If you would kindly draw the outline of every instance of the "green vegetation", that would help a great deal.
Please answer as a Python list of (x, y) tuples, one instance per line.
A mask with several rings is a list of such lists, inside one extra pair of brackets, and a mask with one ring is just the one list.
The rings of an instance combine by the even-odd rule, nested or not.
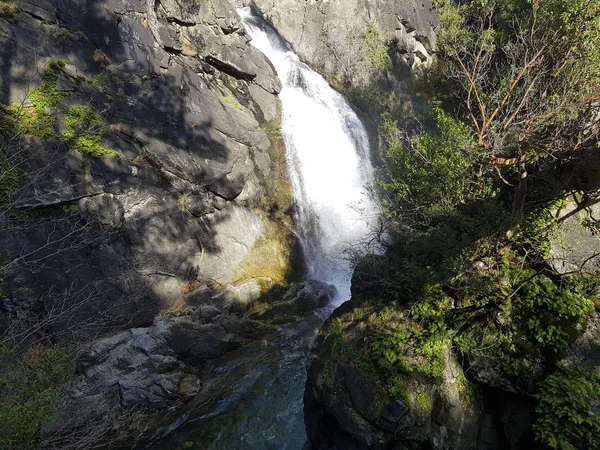
[(339, 349), (345, 347), (346, 341), (344, 334), (344, 322), (341, 318), (337, 318), (332, 321), (326, 329), (327, 336), (333, 339), (333, 347)]
[(101, 140), (104, 129), (102, 118), (96, 113), (92, 107), (88, 106), (77, 105), (67, 108), (65, 115), (67, 128), (61, 138), (70, 150), (77, 151), (83, 154), (94, 157), (100, 157), (104, 155), (115, 156), (118, 154), (113, 150), (104, 148), (101, 144)]
[(37, 435), (41, 426), (51, 423), (61, 404), (64, 384), (69, 374), (68, 365), (69, 353), (68, 349), (57, 347), (32, 347), (23, 355), (19, 355), (14, 349), (7, 345), (0, 345), (0, 424), (0, 448), (10, 450), (33, 448), (36, 446)]
[(431, 409), (432, 405), (432, 401), (430, 396), (427, 392), (423, 391), (424, 392), (420, 392), (417, 396), (417, 404), (419, 408), (423, 411), (428, 411)]
[[(560, 1), (482, 0), (463, 1), (445, 0), (436, 2), (443, 15), (436, 62), (423, 81), (430, 110), (418, 117), (411, 129), (388, 99), (382, 97), (378, 117), (388, 165), (377, 174), (388, 229), (395, 237), (384, 256), (367, 256), (357, 260), (353, 290), (373, 306), (366, 326), (372, 366), (384, 382), (389, 395), (426, 410), (431, 401), (421, 387), (438, 385), (444, 374), (446, 352), (452, 351), (467, 368), (481, 355), (508, 381), (533, 394), (541, 366), (550, 373), (568, 346), (581, 335), (596, 307), (600, 279), (575, 269), (570, 274), (557, 274), (548, 260), (568, 199), (574, 197), (582, 208), (598, 184), (598, 178), (577, 175), (598, 162), (600, 123), (594, 113), (600, 95), (600, 4), (593, 0)], [(599, 378), (583, 373), (557, 372), (539, 385), (536, 438), (555, 449), (598, 448), (598, 412), (589, 410), (598, 400)], [(373, 24), (368, 29), (371, 42), (384, 43)], [(460, 392), (473, 393), (468, 379), (460, 379)], [(356, 365), (365, 366), (361, 351), (357, 346)]]
[[(60, 138), (67, 146), (71, 150), (93, 157), (100, 157), (104, 155), (115, 156), (117, 152), (104, 148), (101, 144), (104, 127), (102, 117), (90, 106), (77, 105), (67, 108), (65, 112), (66, 129), (62, 135), (58, 137), (54, 127), (56, 120), (57, 108), (63, 99), (70, 94), (58, 91), (56, 87), (59, 71), (70, 61), (55, 59), (50, 59), (44, 72), (42, 84), (31, 92), (29, 99), (32, 107), (28, 108), (18, 105), (0, 108), (0, 134), (9, 139), (28, 134), (46, 139), (51, 138)], [(94, 83), (100, 85), (106, 82), (104, 72), (94, 79)]]
[(412, 372), (412, 368), (407, 364), (405, 356), (405, 344), (408, 334), (400, 332), (388, 332), (384, 334), (378, 334), (374, 336), (372, 344), (372, 350), (377, 366), (387, 373), (395, 374), (407, 374)]
[(529, 188), (528, 181), (531, 166), (547, 162), (550, 157), (569, 158), (573, 152), (594, 147), (600, 127), (591, 107), (596, 97), (600, 70), (600, 6), (596, 0), (577, 0), (569, 3), (559, 0), (524, 2), (519, 0), (454, 2), (449, 0), (442, 4), (442, 31), (439, 42), (440, 63), (430, 78), (432, 92), (470, 128), (486, 160), (480, 170), (493, 176), (499, 175), (514, 181), (513, 213), (523, 213)]
[(540, 386), (540, 390), (537, 395), (538, 405), (536, 409), (539, 418), (534, 425), (534, 429), (537, 439), (554, 449), (567, 450), (583, 449), (596, 450), (600, 449), (600, 415), (598, 408), (600, 401), (600, 375), (591, 375), (576, 371), (569, 371), (550, 375)]
[(17, 13), (18, 11), (17, 0), (0, 0), (0, 18), (7, 20), (10, 23), (14, 24), (18, 23)]
[(51, 59), (43, 73), (42, 84), (31, 92), (29, 99), (32, 107), (28, 108), (21, 105), (15, 105), (8, 107), (2, 106), (0, 112), (0, 132), (4, 137), (9, 138), (20, 135), (27, 134), (43, 138), (49, 138), (56, 137), (54, 125), (56, 119), (55, 109), (64, 98), (70, 94), (56, 90), (56, 85), (58, 78), (58, 73), (68, 61), (56, 59)]
[(241, 111), (243, 108), (235, 99), (227, 96), (223, 96), (225, 97), (222, 97), (225, 102)]
[(0, 206), (6, 206), (11, 195), (17, 191), (19, 185), (18, 170), (9, 162), (3, 159), (5, 158), (0, 156)]
[(100, 66), (101, 71), (99, 74), (95, 75), (88, 80), (92, 85), (103, 91), (105, 91), (107, 87), (110, 76), (110, 74), (114, 71), (114, 67), (113, 63), (106, 53), (99, 49), (95, 49), (93, 57), (94, 61)]
[(432, 118), (436, 125), (436, 134), (422, 133), (409, 140), (402, 139), (398, 131), (398, 124), (388, 116), (381, 126), (382, 135), (387, 143), (385, 153), (392, 166), (392, 175), (390, 179), (382, 181), (382, 187), (396, 198), (400, 198), (412, 206), (417, 205), (431, 209), (440, 208), (451, 208), (461, 203), (491, 194), (489, 180), (475, 177), (480, 158), (478, 154), (479, 150), (468, 127), (435, 105)]
[(364, 38), (367, 45), (367, 55), (369, 64), (374, 68), (382, 70), (386, 70), (392, 68), (392, 61), (389, 55), (388, 49), (388, 45), (385, 39), (381, 36), (381, 32), (375, 23), (369, 22), (367, 25), (366, 30), (364, 34)]
[(91, 84), (95, 86), (99, 89), (104, 91), (107, 87), (107, 85), (109, 77), (109, 73), (105, 71), (104, 71), (99, 74), (96, 75), (91, 78)]

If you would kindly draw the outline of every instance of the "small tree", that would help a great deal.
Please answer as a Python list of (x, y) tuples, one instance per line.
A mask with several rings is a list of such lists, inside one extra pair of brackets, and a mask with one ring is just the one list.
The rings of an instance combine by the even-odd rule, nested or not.
[(447, 2), (442, 8), (443, 31), (440, 36), (441, 76), (447, 103), (457, 108), (467, 119), (479, 145), (486, 155), (488, 170), (498, 172), (507, 165), (518, 170), (512, 211), (519, 214), (523, 211), (527, 189), (528, 165), (541, 158), (568, 158), (572, 152), (597, 143), (600, 128), (598, 110), (600, 70), (600, 4), (595, 0), (508, 0), (482, 0), (461, 2)]

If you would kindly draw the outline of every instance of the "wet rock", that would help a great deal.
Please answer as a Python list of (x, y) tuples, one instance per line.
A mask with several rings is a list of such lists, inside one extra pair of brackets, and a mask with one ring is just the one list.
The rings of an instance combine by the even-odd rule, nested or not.
[(215, 301), (219, 302), (225, 308), (237, 311), (241, 311), (249, 309), (255, 301), (261, 297), (261, 289), (256, 281), (250, 281), (237, 286), (229, 285), (222, 293), (215, 297)]
[(299, 318), (327, 305), (333, 297), (336, 289), (332, 286), (322, 282), (314, 280), (309, 280), (292, 284), (282, 296), (276, 296), (268, 303), (261, 303), (247, 313), (250, 318), (257, 319), (281, 322), (294, 322)]
[(188, 306), (195, 307), (206, 305), (210, 300), (213, 296), (211, 289), (207, 286), (204, 285), (186, 295), (186, 303)]
[(297, 285), (297, 290), (290, 289), (283, 298), (284, 301), (295, 303), (297, 310), (301, 313), (308, 312), (326, 306), (333, 298), (335, 294), (335, 289), (333, 286), (326, 283), (315, 280), (307, 280)]
[[(406, 395), (399, 399), (392, 398), (384, 381), (374, 367), (367, 369), (368, 363), (350, 355), (363, 355), (369, 345), (369, 332), (367, 327), (353, 321), (354, 308), (360, 309), (360, 302), (352, 300), (336, 310), (326, 324), (313, 346), (307, 370), (308, 374), (305, 396), (305, 420), (310, 448), (345, 448), (368, 449), (388, 448), (479, 449), (479, 435), (483, 410), (481, 394), (476, 385), (467, 385), (463, 370), (448, 346), (444, 350), (444, 369), (439, 380), (427, 380), (413, 375), (413, 371), (402, 378)], [(340, 320), (347, 325), (342, 338), (329, 335), (326, 327), (334, 320)]]

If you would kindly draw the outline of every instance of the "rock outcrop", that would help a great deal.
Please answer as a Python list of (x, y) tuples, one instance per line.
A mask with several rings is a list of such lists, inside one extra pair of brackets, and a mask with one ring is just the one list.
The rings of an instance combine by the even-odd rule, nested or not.
[(533, 418), (533, 402), (517, 395), (468, 381), (463, 368), (448, 346), (444, 347), (442, 361), (444, 369), (434, 379), (419, 368), (424, 358), (410, 352), (406, 356), (407, 367), (401, 380), (397, 384), (383, 376), (372, 357), (372, 344), (378, 318), (372, 302), (354, 299), (339, 307), (327, 321), (313, 345), (308, 366), (307, 387), (305, 393), (305, 419), (308, 437), (307, 448), (351, 449), (505, 449), (532, 448), (530, 428)]
[[(201, 368), (209, 361), (275, 331), (269, 320), (288, 322), (304, 317), (330, 300), (326, 288), (313, 284), (293, 286), (281, 305), (295, 262), (295, 240), (291, 231), (291, 199), (280, 132), (279, 80), (267, 59), (251, 45), (234, 9), (226, 0), (153, 1), (19, 0), (0, 13), (0, 246), (0, 336), (24, 346), (32, 342), (76, 343), (85, 348), (79, 353), (79, 368), (55, 424), (45, 426), (41, 436), (63, 445), (85, 446), (88, 438), (96, 444), (108, 436), (118, 442), (163, 419), (160, 412), (177, 410), (202, 387)], [(268, 317), (248, 312), (260, 305)]]
[[(48, 115), (49, 130), (27, 129), (25, 133), (4, 133), (3, 150), (18, 173), (18, 190), (11, 186), (10, 204), (2, 208), (2, 304), (5, 310), (35, 315), (59, 307), (73, 310), (69, 322), (47, 313), (44, 325), (93, 338), (94, 332), (150, 323), (158, 312), (173, 307), (184, 293), (201, 285), (223, 288), (259, 278), (263, 291), (289, 277), (293, 243), (289, 213), (291, 203), (278, 128), (280, 82), (267, 59), (249, 44), (234, 8), (225, 0), (178, 2), (167, 0), (160, 2), (113, 0), (92, 3), (81, 0), (18, 1), (12, 19), (0, 18), (2, 71), (0, 97), (3, 126), (23, 120), (13, 113), (24, 107), (25, 114)], [(83, 154), (67, 138), (69, 132), (99, 140), (104, 155)], [(94, 123), (74, 125), (72, 111), (89, 111)], [(94, 327), (84, 325), (88, 310), (95, 313)]]
[(554, 271), (559, 274), (578, 272), (596, 276), (600, 275), (600, 238), (598, 237), (597, 222), (600, 215), (600, 205), (597, 198), (592, 198), (582, 193), (575, 193), (564, 200), (558, 209), (551, 212), (556, 219), (555, 231), (551, 237), (549, 254), (547, 261)]
[(330, 78), (349, 76), (348, 83), (357, 89), (366, 83), (374, 68), (362, 61), (362, 52), (368, 50), (363, 44), (364, 36), (369, 23), (378, 29), (383, 40), (394, 43), (394, 50), (405, 63), (413, 69), (429, 64), (434, 53), (436, 38), (435, 31), (439, 25), (439, 17), (430, 0), (418, 1), (412, 0), (399, 2), (382, 0), (353, 0), (341, 2), (336, 1), (272, 0), (256, 0), (251, 2), (236, 0), (236, 4), (256, 7), (276, 27), (278, 31), (292, 46), (296, 53), (314, 67), (318, 68)]

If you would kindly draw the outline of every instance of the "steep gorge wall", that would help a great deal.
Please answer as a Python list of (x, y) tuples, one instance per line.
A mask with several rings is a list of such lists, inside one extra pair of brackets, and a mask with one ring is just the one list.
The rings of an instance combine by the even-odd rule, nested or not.
[[(145, 310), (133, 323), (144, 323), (161, 309), (170, 308), (185, 290), (205, 284), (221, 287), (261, 276), (264, 284), (284, 281), (288, 274), (291, 242), (289, 211), (291, 201), (277, 133), (279, 81), (267, 60), (248, 44), (234, 9), (225, 1), (176, 3), (172, 1), (148, 2), (114, 0), (99, 2), (60, 0), (54, 1), (18, 2), (13, 20), (2, 22), (2, 65), (1, 102), (14, 110), (21, 104), (28, 111), (35, 111), (35, 90), (44, 83), (44, 70), (54, 71), (56, 82), (49, 83), (61, 100), (58, 105), (45, 106), (55, 132), (39, 138), (35, 131), (3, 137), (2, 146), (19, 172), (19, 189), (11, 195), (5, 220), (19, 218), (21, 223), (8, 222), (2, 235), (6, 252), (2, 289), (6, 308), (34, 308), (50, 289), (57, 292), (75, 282), (78, 286), (95, 285), (105, 299), (143, 297), (126, 315)], [(66, 142), (68, 108), (76, 105), (89, 108), (101, 118), (101, 146), (116, 153), (98, 158), (67, 149)], [(277, 240), (265, 242), (265, 237), (278, 235)]]
[[(159, 412), (192, 397), (200, 388), (199, 369), (207, 361), (275, 331), (264, 318), (272, 315), (267, 305), (249, 319), (239, 317), (275, 286), (280, 301), (295, 264), (295, 242), (291, 230), (291, 199), (280, 132), (279, 80), (267, 59), (250, 45), (233, 7), (226, 0), (154, 1), (126, 0), (18, 0), (0, 12), (0, 152), (0, 326), (2, 343), (16, 343), (19, 350), (35, 343), (94, 342), (84, 345), (56, 423), (41, 432), (67, 448), (85, 448), (85, 439), (102, 439), (120, 427), (139, 429), (150, 426), (152, 419), (129, 408), (150, 405)], [(292, 320), (307, 313), (293, 293), (308, 291), (293, 285), (278, 312)], [(322, 307), (329, 295), (317, 289), (308, 296)]]

